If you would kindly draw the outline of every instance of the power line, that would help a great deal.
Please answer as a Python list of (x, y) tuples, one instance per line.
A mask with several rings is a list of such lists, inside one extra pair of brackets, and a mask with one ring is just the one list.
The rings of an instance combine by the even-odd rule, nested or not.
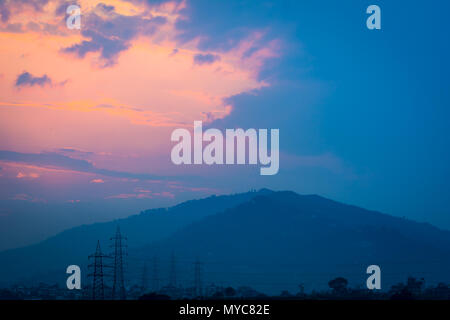
[[(379, 265), (408, 265), (437, 264), (441, 264), (449, 260), (432, 260), (409, 261), (375, 260), (368, 260), (366, 261), (357, 262), (339, 263), (333, 264), (334, 267), (342, 267), (353, 266), (358, 267), (362, 265), (369, 265), (375, 262)], [(315, 266), (316, 264), (312, 262), (308, 263), (282, 262), (284, 261), (278, 262), (275, 265), (273, 262), (251, 261), (252, 266), (263, 266), (290, 267), (302, 267)], [(236, 266), (248, 266), (248, 263), (244, 264), (240, 261), (228, 260), (210, 260), (203, 263), (211, 265), (216, 264), (222, 265), (225, 264), (233, 264)], [(191, 259), (181, 259), (177, 258), (177, 263), (188, 264), (195, 262), (195, 260)], [(129, 257), (130, 260), (143, 261), (149, 261), (153, 258), (143, 258)], [(170, 260), (159, 260), (165, 262), (170, 262)]]

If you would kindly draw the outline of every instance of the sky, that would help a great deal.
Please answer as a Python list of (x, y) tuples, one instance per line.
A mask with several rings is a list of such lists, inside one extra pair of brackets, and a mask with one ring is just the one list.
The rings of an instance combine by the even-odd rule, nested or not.
[[(0, 250), (33, 243), (72, 226), (124, 217), (149, 208), (171, 205), (188, 199), (266, 188), (295, 191), (302, 194), (318, 194), (336, 200), (450, 229), (449, 110), (449, 30), (446, 14), (450, 8), (448, 1), (250, 1), (78, 0), (0, 0)], [(174, 165), (170, 159), (172, 131), (178, 127), (191, 130), (196, 119), (211, 128), (276, 128), (280, 130), (280, 171), (274, 176), (261, 176), (257, 165), (234, 166)], [(376, 3), (381, 9), (381, 30), (368, 30), (366, 7)], [(68, 29), (66, 9), (72, 3), (81, 7), (81, 29)]]

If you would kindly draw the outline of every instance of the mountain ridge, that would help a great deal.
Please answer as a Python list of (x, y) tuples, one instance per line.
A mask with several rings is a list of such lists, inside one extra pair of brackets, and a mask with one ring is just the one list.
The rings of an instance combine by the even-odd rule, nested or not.
[[(406, 279), (410, 275), (421, 276), (425, 274), (430, 282), (443, 281), (449, 278), (445, 271), (450, 265), (450, 232), (431, 226), (344, 204), (315, 195), (300, 195), (290, 192), (277, 192), (268, 196), (257, 196), (246, 202), (220, 213), (206, 217), (197, 223), (186, 227), (164, 240), (134, 251), (134, 256), (141, 256), (148, 260), (153, 256), (164, 257), (169, 261), (168, 252), (175, 252), (181, 261), (189, 261), (198, 256), (210, 273), (208, 281), (220, 283), (225, 278), (231, 286), (248, 285), (264, 292), (278, 293), (284, 289), (295, 290), (298, 284), (303, 283), (311, 289), (326, 288), (328, 281), (337, 276), (345, 276), (356, 285), (365, 285), (366, 269), (370, 264), (380, 264), (384, 273), (384, 285), (391, 285)], [(190, 267), (181, 265), (181, 274), (192, 274)], [(331, 214), (325, 209), (334, 208)], [(267, 276), (263, 280), (258, 274)], [(441, 242), (436, 245), (436, 238)]]
[[(402, 275), (427, 273), (432, 281), (446, 280), (445, 271), (450, 265), (450, 232), (425, 223), (420, 223), (338, 202), (318, 195), (300, 195), (291, 191), (274, 191), (263, 189), (257, 192), (250, 192), (225, 196), (212, 196), (202, 199), (186, 201), (173, 207), (147, 210), (127, 218), (114, 221), (69, 229), (37, 245), (0, 253), (0, 277), (15, 281), (19, 279), (27, 281), (36, 280), (65, 281), (65, 267), (70, 264), (78, 264), (85, 269), (88, 254), (92, 253), (97, 239), (102, 240), (102, 245), (112, 235), (117, 224), (130, 240), (130, 258), (133, 262), (129, 271), (136, 278), (143, 263), (156, 255), (167, 259), (168, 252), (177, 252), (177, 257), (186, 262), (200, 256), (205, 262), (209, 271), (222, 277), (209, 276), (210, 281), (228, 280), (233, 284), (245, 283), (267, 292), (274, 288), (263, 284), (253, 274), (266, 274), (271, 276), (264, 280), (278, 283), (277, 290), (299, 281), (320, 287), (334, 275), (343, 275), (360, 284), (366, 278), (364, 267), (368, 263), (388, 263), (383, 266), (389, 272), (383, 276), (391, 283), (401, 280), (393, 274)], [(192, 274), (190, 264), (180, 268), (185, 275)], [(317, 271), (323, 280), (314, 282)], [(407, 263), (407, 268), (397, 268), (402, 263)], [(435, 260), (444, 261), (439, 265), (433, 265)], [(303, 265), (299, 270), (292, 266)], [(304, 276), (297, 274), (301, 268)], [(336, 268), (326, 268), (327, 264)], [(187, 275), (186, 282), (190, 281)]]
[[(209, 214), (213, 214), (241, 202), (245, 201), (259, 193), (273, 192), (267, 189), (228, 195), (214, 195), (201, 199), (189, 200), (168, 208), (161, 208), (145, 210), (140, 213), (128, 217), (107, 222), (97, 223), (70, 228), (35, 244), (19, 248), (9, 249), (0, 252), (0, 283), (22, 277), (10, 277), (14, 274), (29, 275), (28, 265), (34, 265), (34, 273), (45, 273), (49, 266), (39, 268), (41, 261), (40, 257), (46, 255), (50, 265), (59, 266), (53, 269), (59, 270), (64, 264), (74, 264), (78, 260), (85, 261), (87, 256), (94, 252), (97, 240), (101, 240), (102, 244), (107, 243), (119, 223), (124, 233), (133, 234), (134, 245), (139, 246), (150, 242), (157, 238), (163, 237), (188, 223), (195, 221)], [(71, 251), (73, 258), (69, 259), (65, 254), (67, 250)], [(32, 277), (28, 276), (25, 281), (30, 281)], [(154, 223), (159, 227), (153, 228)], [(47, 279), (44, 275), (41, 279)], [(73, 246), (74, 242), (78, 245)]]

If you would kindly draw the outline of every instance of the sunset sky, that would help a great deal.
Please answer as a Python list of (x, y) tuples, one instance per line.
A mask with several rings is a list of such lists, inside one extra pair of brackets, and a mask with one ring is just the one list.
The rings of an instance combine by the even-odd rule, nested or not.
[[(367, 1), (255, 1), (73, 0), (0, 0), (0, 249), (28, 244), (71, 226), (123, 217), (148, 208), (166, 206), (193, 198), (264, 188), (319, 194), (340, 201), (450, 228), (449, 111), (449, 29), (445, 14), (450, 8), (448, 1), (437, 1), (435, 6), (423, 6), (424, 1), (376, 1), (382, 10), (382, 30), (368, 30), (365, 26)], [(276, 176), (259, 176), (259, 166), (175, 166), (170, 159), (170, 133), (177, 128), (192, 128), (194, 120), (202, 120), (208, 128), (280, 128), (280, 171)], [(66, 9), (71, 3), (81, 6), (81, 30), (68, 29)]]

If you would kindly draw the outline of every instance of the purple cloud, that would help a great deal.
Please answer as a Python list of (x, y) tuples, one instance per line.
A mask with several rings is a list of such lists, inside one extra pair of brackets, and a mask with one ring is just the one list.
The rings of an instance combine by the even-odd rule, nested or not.
[(20, 11), (24, 7), (30, 7), (36, 11), (42, 11), (42, 9), (48, 2), (48, 0), (0, 0), (0, 17), (2, 22), (8, 22), (11, 16), (12, 12)]
[(6, 22), (9, 20), (11, 13), (9, 8), (6, 3), (6, 0), (0, 0), (0, 12), (1, 20), (2, 22)]
[(47, 84), (52, 84), (52, 80), (45, 74), (44, 75), (40, 77), (34, 76), (28, 72), (25, 71), (17, 77), (15, 85), (16, 87), (31, 86), (39, 85), (41, 87)]
[(6, 26), (1, 28), (1, 32), (2, 31), (13, 33), (21, 33), (24, 31), (21, 23), (8, 23)]
[(145, 180), (171, 180), (174, 178), (167, 176), (161, 176), (144, 173), (136, 173), (119, 171), (104, 169), (96, 167), (93, 163), (87, 160), (73, 158), (63, 154), (53, 152), (41, 153), (23, 153), (5, 150), (0, 150), (0, 160), (13, 162), (17, 162), (35, 165), (45, 167), (57, 167), (72, 170), (88, 173), (94, 173), (99, 175), (117, 178), (121, 178)]
[(194, 64), (201, 65), (207, 64), (211, 64), (215, 62), (220, 60), (220, 56), (207, 53), (209, 54), (196, 54), (194, 57)]
[(92, 52), (99, 52), (104, 63), (103, 67), (114, 65), (120, 52), (127, 50), (130, 46), (130, 41), (140, 35), (151, 35), (155, 33), (161, 25), (166, 24), (166, 18), (159, 16), (149, 18), (140, 15), (132, 16), (127, 16), (116, 13), (114, 7), (102, 4), (98, 4), (93, 11), (83, 16), (83, 20), (82, 35), (89, 39), (63, 49), (62, 52), (74, 54), (80, 58), (84, 58), (87, 53)]

